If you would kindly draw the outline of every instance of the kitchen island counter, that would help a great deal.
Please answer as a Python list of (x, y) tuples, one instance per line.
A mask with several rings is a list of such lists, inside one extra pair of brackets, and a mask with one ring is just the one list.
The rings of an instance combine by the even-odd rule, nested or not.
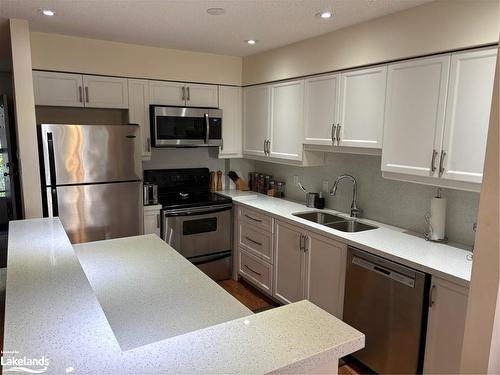
[[(26, 368), (39, 370), (46, 366), (48, 373), (114, 374), (119, 373), (147, 374), (160, 373), (248, 373), (336, 371), (339, 358), (364, 347), (364, 335), (307, 301), (303, 301), (257, 314), (252, 313), (157, 237), (153, 235), (133, 237), (72, 246), (58, 218), (48, 218), (10, 222), (5, 318), (4, 351), (4, 371), (10, 368), (9, 359), (45, 359), (37, 365), (24, 363)], [(192, 298), (201, 298), (198, 293), (207, 297), (201, 301)], [(210, 300), (217, 308), (210, 308)], [(181, 291), (188, 286), (193, 289)]]

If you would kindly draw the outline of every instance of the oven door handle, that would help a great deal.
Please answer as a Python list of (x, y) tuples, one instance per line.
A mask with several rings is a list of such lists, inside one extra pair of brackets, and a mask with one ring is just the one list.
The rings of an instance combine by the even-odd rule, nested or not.
[(188, 258), (192, 264), (196, 265), (200, 265), (216, 261), (230, 257), (233, 253), (230, 251), (225, 251), (221, 253), (220, 253), (205, 255), (200, 256), (192, 258)]
[(187, 216), (202, 215), (215, 213), (230, 210), (232, 209), (232, 204), (224, 204), (226, 205), (213, 206), (195, 207), (186, 209), (170, 210), (164, 210), (163, 213), (165, 217), (172, 217)]

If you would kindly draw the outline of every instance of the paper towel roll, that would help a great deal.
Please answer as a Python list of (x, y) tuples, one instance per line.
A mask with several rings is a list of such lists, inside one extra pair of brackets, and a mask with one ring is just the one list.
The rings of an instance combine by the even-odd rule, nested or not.
[(434, 197), (431, 201), (430, 215), (429, 226), (429, 238), (432, 240), (445, 240), (446, 211), (446, 198), (438, 197)]

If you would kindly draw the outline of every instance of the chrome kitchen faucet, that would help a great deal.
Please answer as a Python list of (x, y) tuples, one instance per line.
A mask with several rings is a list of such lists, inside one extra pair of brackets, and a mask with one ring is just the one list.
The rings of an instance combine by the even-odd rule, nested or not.
[(353, 176), (346, 174), (337, 177), (330, 191), (330, 196), (335, 196), (340, 181), (346, 178), (350, 180), (352, 182), (353, 186), (353, 197), (352, 201), (351, 206), (350, 216), (356, 218), (360, 216), (361, 210), (357, 206), (356, 202), (357, 198), (357, 182), (356, 180)]

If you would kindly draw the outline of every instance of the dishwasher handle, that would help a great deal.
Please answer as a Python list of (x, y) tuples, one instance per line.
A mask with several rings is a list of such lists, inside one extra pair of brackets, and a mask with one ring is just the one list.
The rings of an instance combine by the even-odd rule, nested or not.
[(415, 279), (406, 275), (400, 273), (377, 264), (371, 262), (365, 259), (353, 255), (352, 263), (356, 265), (364, 268), (368, 270), (376, 273), (382, 276), (405, 285), (414, 289), (415, 285)]

